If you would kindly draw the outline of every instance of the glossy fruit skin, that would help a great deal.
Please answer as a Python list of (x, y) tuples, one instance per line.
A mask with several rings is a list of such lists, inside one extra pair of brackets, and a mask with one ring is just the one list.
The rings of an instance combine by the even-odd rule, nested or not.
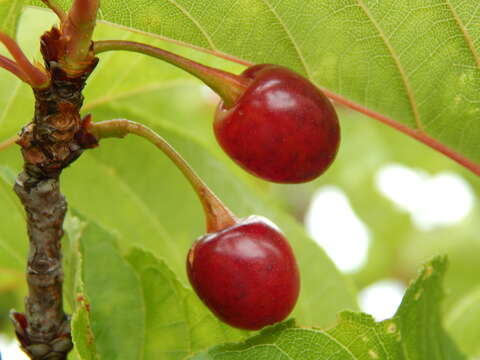
[(278, 229), (266, 219), (256, 216), (241, 220), (235, 225), (219, 232), (208, 234), (196, 240), (189, 252), (187, 259), (187, 272), (191, 285), (205, 305), (221, 320), (234, 327), (251, 330), (256, 330), (285, 319), (294, 307), (298, 297), (300, 286), (299, 272), (293, 252), (288, 242)]
[(315, 179), (329, 167), (336, 155), (340, 138), (340, 131), (336, 113), (332, 105), (322, 92), (308, 80), (293, 71), (277, 65), (262, 64), (250, 67), (241, 75), (251, 80), (249, 87), (237, 101), (234, 106), (227, 110), (221, 101), (215, 114), (214, 129), (217, 140), (226, 153), (245, 170), (263, 179), (280, 183), (300, 183)]

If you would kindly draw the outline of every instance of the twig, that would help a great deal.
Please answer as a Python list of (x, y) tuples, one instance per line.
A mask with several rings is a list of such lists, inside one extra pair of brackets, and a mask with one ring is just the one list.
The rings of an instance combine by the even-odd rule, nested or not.
[[(61, 172), (81, 155), (85, 147), (80, 136), (82, 132), (82, 122), (79, 112), (83, 102), (82, 93), (86, 80), (97, 64), (98, 59), (94, 58), (82, 72), (73, 77), (63, 69), (57, 60), (58, 29), (54, 28), (42, 37), (42, 51), (51, 79), (46, 87), (33, 89), (35, 98), (35, 112), (33, 122), (23, 128), (16, 142), (21, 146), (24, 163), (24, 171), (18, 176), (15, 186), (15, 190), (25, 208), (30, 247), (27, 270), (28, 295), (25, 301), (25, 314), (12, 312), (11, 317), (22, 348), (33, 360), (64, 360), (73, 346), (70, 334), (69, 319), (63, 309), (61, 246), (62, 228), (67, 205), (66, 200), (60, 192), (59, 179)], [(1, 145), (7, 146), (13, 142), (13, 138)]]

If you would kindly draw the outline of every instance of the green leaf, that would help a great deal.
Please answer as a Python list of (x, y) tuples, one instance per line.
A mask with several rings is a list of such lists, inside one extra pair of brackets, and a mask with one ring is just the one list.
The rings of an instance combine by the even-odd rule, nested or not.
[(445, 318), (445, 326), (454, 339), (462, 350), (469, 355), (475, 357), (480, 356), (480, 344), (478, 340), (478, 336), (480, 329), (480, 287), (465, 296), (455, 304)]
[(393, 359), (397, 360), (408, 359), (450, 360), (465, 359), (460, 353), (441, 327), (440, 314), (440, 303), (442, 299), (441, 285), (446, 267), (446, 258), (439, 257), (426, 264), (415, 281), (410, 285), (394, 318), (377, 323), (368, 315), (349, 312), (344, 312), (339, 315), (338, 324), (330, 330), (321, 330), (295, 327), (292, 322), (283, 323), (265, 330), (260, 334), (242, 343), (220, 345), (190, 358), (197, 360), (209, 360), (274, 359), (278, 360), (333, 359)]
[[(140, 283), (134, 271), (121, 255), (117, 247), (113, 236), (95, 224), (89, 223), (84, 232), (80, 242), (82, 261), (81, 271), (85, 294), (90, 303), (90, 321), (98, 353), (103, 360), (116, 359), (134, 360), (142, 358), (145, 333), (145, 310)], [(91, 349), (83, 347), (84, 352), (91, 353)], [(77, 342), (84, 341), (77, 338)]]
[(417, 279), (410, 285), (405, 294), (401, 304), (394, 318), (397, 320), (401, 335), (401, 340), (404, 351), (405, 358), (410, 360), (421, 359), (459, 359), (463, 358), (442, 327), (441, 309), (440, 305), (443, 299), (443, 293), (442, 282), (445, 276), (447, 265), (446, 257), (437, 257), (424, 266)]
[(145, 329), (146, 334), (144, 356), (144, 360), (171, 359), (183, 359), (185, 356), (225, 341), (237, 341), (247, 333), (232, 328), (218, 321), (200, 301), (192, 291), (184, 287), (177, 279), (175, 275), (167, 266), (164, 261), (157, 259), (149, 252), (139, 249), (134, 249), (127, 258), (139, 277), (141, 282), (145, 307), (145, 314), (146, 318)]
[(19, 17), (25, 1), (23, 0), (0, 0), (0, 31), (6, 33), (12, 37), (15, 37)]
[(260, 335), (254, 337), (241, 344), (231, 344), (221, 345), (192, 357), (191, 360), (226, 360), (259, 359), (291, 360), (324, 359), (401, 359), (401, 354), (399, 350), (398, 341), (395, 334), (388, 331), (388, 327), (383, 324), (377, 324), (369, 315), (344, 312), (339, 315), (338, 324), (334, 329), (327, 331), (308, 328), (301, 328), (295, 327), (293, 321), (280, 324), (262, 331)]
[(95, 340), (90, 320), (90, 305), (84, 295), (82, 295), (83, 298), (78, 307), (71, 321), (72, 337), (74, 344), (75, 351), (77, 352), (81, 360), (98, 360), (98, 357), (96, 349)]

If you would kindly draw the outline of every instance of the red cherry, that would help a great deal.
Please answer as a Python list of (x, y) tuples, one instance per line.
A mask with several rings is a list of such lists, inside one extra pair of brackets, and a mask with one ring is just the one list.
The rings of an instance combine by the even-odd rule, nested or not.
[(249, 172), (266, 180), (282, 183), (299, 183), (312, 180), (324, 172), (334, 160), (339, 145), (340, 131), (336, 113), (332, 105), (322, 92), (308, 80), (289, 69), (275, 65), (263, 64), (249, 67), (241, 76), (250, 80), (249, 86), (231, 107), (227, 108), (222, 101), (219, 105), (215, 114), (214, 129), (218, 142), (227, 154), (242, 167)]
[(236, 224), (218, 232), (206, 234), (197, 240), (190, 249), (187, 259), (187, 270), (190, 283), (202, 301), (219, 319), (232, 326), (244, 329), (255, 330), (285, 319), (293, 309), (298, 297), (300, 285), (299, 273), (294, 255), (288, 242), (275, 226), (265, 219), (257, 216), (239, 220)]

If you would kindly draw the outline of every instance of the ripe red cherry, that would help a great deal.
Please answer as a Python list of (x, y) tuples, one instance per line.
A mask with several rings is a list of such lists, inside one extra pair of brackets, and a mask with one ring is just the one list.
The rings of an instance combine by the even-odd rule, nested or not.
[(226, 153), (243, 168), (253, 174), (270, 181), (282, 183), (299, 183), (312, 180), (324, 172), (334, 160), (339, 144), (340, 131), (336, 113), (331, 103), (316, 86), (298, 74), (286, 68), (274, 65), (264, 64), (248, 68), (241, 76), (252, 80), (249, 85), (232, 107), (226, 108), (223, 102), (220, 102), (215, 115), (214, 130), (217, 140)]
[(300, 284), (299, 274), (295, 258), (288, 242), (278, 229), (267, 220), (257, 216), (252, 216), (245, 219), (239, 220), (236, 224), (218, 232), (206, 234), (197, 240), (190, 249), (187, 259), (187, 273), (192, 286), (202, 301), (219, 319), (232, 326), (244, 329), (255, 330), (285, 319), (293, 309), (298, 297)]

